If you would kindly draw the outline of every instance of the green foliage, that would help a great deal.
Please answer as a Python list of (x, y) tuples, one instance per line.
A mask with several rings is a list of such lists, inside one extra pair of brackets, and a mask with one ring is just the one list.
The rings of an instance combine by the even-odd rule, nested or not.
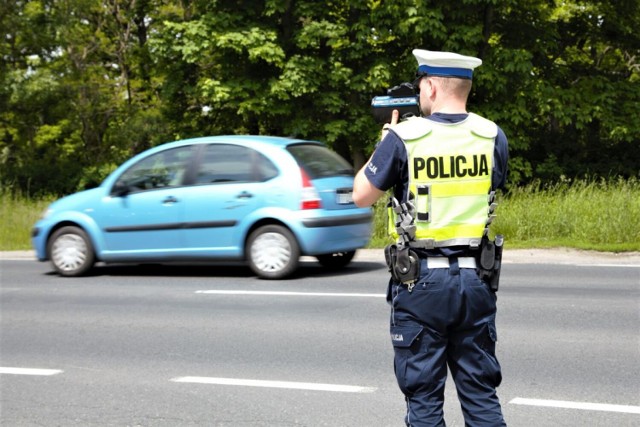
[[(621, 180), (602, 180), (564, 180), (556, 184), (543, 185), (538, 181), (511, 190), (505, 195), (499, 193), (497, 217), (491, 228), (491, 235), (503, 234), (509, 248), (545, 248), (560, 247), (617, 252), (636, 251), (640, 250), (640, 183), (637, 179)], [(383, 199), (374, 204), (374, 231), (369, 247), (380, 248), (391, 242), (387, 234), (387, 219), (386, 204)]]
[[(556, 184), (544, 185), (537, 182), (516, 188), (499, 197), (498, 215), (492, 227), (492, 234), (504, 234), (508, 248), (535, 248), (562, 247), (617, 252), (640, 251), (640, 180), (619, 180), (566, 180)], [(27, 197), (18, 191), (0, 187), (0, 214), (4, 220), (0, 223), (0, 250), (21, 250), (30, 248), (29, 232), (34, 223), (54, 197)], [(374, 206), (374, 228), (369, 248), (382, 248), (392, 241), (387, 234), (387, 221), (386, 200), (380, 200)], [(109, 171), (90, 171), (99, 174)]]
[(597, 249), (609, 251), (619, 251), (638, 250), (640, 243), (640, 181), (635, 179), (619, 180), (580, 180), (572, 182), (567, 180), (555, 184), (544, 186), (536, 182), (514, 189), (501, 201), (494, 229), (495, 233), (504, 234), (506, 240), (530, 247), (549, 247), (562, 246), (586, 249)]
[(20, 192), (7, 187), (0, 187), (0, 214), (2, 218), (0, 225), (0, 250), (23, 250), (31, 248), (30, 237), (30, 233), (33, 226), (45, 209), (54, 199), (54, 197), (28, 197)]
[(211, 134), (275, 134), (323, 140), (360, 168), (377, 142), (379, 127), (370, 116), (370, 99), (394, 85), (412, 79), (416, 66), (411, 49), (449, 50), (480, 57), (484, 64), (476, 71), (469, 108), (499, 123), (510, 140), (511, 186), (524, 185), (536, 179), (554, 182), (565, 176), (638, 177), (640, 169), (640, 122), (634, 119), (640, 99), (640, 36), (637, 31), (640, 9), (637, 1), (464, 0), (462, 4), (443, 0), (352, 1), (226, 0), (184, 2), (171, 0), (19, 0), (0, 4), (0, 25), (5, 31), (0, 42), (0, 179), (30, 193), (66, 193), (96, 183), (109, 169), (131, 155), (169, 140)]
[(394, 240), (388, 233), (388, 209), (387, 207), (388, 199), (385, 197), (379, 200), (373, 205), (374, 215), (373, 231), (369, 246), (372, 248), (382, 248), (389, 244), (394, 242)]

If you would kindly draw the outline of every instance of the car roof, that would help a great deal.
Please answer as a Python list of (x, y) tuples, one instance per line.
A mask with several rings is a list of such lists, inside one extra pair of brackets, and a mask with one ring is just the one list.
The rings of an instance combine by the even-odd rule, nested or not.
[(164, 149), (169, 148), (172, 146), (177, 146), (193, 144), (200, 144), (221, 143), (238, 142), (248, 144), (265, 144), (282, 147), (302, 143), (324, 145), (324, 144), (318, 141), (305, 140), (294, 138), (274, 136), (248, 135), (219, 135), (217, 136), (209, 136), (186, 139), (162, 144), (156, 147), (161, 147)]

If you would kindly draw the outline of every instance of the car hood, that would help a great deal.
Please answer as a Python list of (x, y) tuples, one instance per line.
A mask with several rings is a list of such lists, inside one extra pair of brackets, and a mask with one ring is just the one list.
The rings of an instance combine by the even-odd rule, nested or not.
[(52, 203), (49, 207), (49, 209), (55, 211), (64, 209), (65, 210), (78, 210), (90, 207), (104, 195), (104, 190), (101, 186), (93, 189), (83, 191), (66, 196)]

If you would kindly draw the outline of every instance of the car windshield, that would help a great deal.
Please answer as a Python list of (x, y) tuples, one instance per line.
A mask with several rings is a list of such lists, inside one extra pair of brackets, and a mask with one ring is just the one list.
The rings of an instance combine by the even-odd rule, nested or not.
[(343, 175), (354, 176), (354, 170), (350, 164), (340, 155), (324, 146), (315, 144), (295, 144), (287, 147), (288, 150), (296, 160), (304, 169), (311, 179)]

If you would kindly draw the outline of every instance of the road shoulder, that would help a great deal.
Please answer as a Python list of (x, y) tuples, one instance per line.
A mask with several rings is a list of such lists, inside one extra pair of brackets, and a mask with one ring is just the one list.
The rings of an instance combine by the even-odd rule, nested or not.
[[(611, 253), (607, 252), (589, 251), (565, 248), (539, 249), (510, 249), (506, 248), (503, 254), (503, 263), (531, 264), (602, 264), (621, 265), (640, 266), (640, 252)], [(384, 261), (383, 249), (364, 249), (357, 252), (355, 260), (370, 261)]]
[[(508, 263), (533, 264), (604, 264), (617, 265), (640, 266), (640, 252), (631, 252), (617, 253), (589, 251), (565, 248), (554, 248), (550, 249), (505, 249), (503, 255), (503, 262)], [(354, 261), (370, 261), (384, 262), (384, 255), (382, 249), (361, 249), (357, 253)], [(0, 251), (0, 260), (36, 260), (34, 251), (24, 250), (26, 251)]]

